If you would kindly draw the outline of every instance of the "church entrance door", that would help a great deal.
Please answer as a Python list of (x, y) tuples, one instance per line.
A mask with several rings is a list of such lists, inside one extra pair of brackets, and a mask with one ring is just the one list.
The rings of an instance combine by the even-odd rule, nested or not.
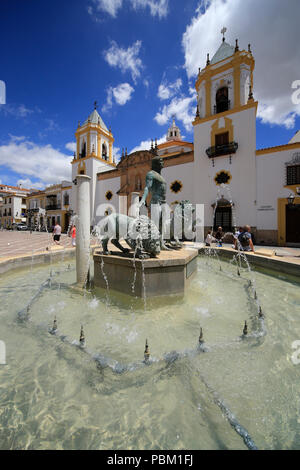
[(215, 215), (214, 226), (214, 228), (216, 231), (218, 227), (222, 227), (224, 232), (231, 232), (232, 230), (232, 208), (230, 207), (217, 207)]
[(295, 243), (300, 244), (300, 205), (298, 204), (297, 204), (289, 206), (288, 204), (286, 207), (286, 242), (289, 243)]

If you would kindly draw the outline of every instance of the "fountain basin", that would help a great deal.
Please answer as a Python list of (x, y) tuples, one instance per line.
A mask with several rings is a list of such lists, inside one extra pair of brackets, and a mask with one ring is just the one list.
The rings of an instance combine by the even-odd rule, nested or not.
[[(221, 406), (224, 402), (238, 421), (249, 433), (259, 449), (299, 449), (300, 393), (300, 366), (292, 359), (299, 356), (293, 346), (300, 337), (299, 307), (300, 303), (299, 282), (289, 280), (275, 272), (271, 276), (256, 270), (251, 273), (243, 262), (238, 277), (236, 263), (212, 256), (200, 256), (197, 260), (197, 272), (187, 284), (185, 296), (158, 297), (147, 300), (147, 307), (142, 299), (111, 291), (106, 295), (102, 288), (84, 292), (71, 288), (76, 281), (74, 260), (12, 271), (0, 277), (0, 339), (6, 343), (6, 365), (0, 365), (0, 449), (132, 450), (195, 449), (245, 449), (245, 443), (229, 423)], [(261, 330), (250, 280), (254, 282), (264, 315), (265, 334)], [(206, 353), (199, 352), (198, 341), (200, 325), (203, 329)], [(151, 359), (147, 367), (143, 362), (146, 337), (149, 343)], [(82, 324), (86, 339), (86, 350), (77, 347)], [(56, 316), (58, 328), (57, 335), (48, 334)], [(30, 304), (29, 319), (20, 321), (19, 312), (25, 312)], [(248, 323), (248, 338), (240, 339), (246, 319)]]
[(96, 287), (106, 288), (106, 277), (110, 288), (119, 292), (140, 297), (150, 297), (177, 294), (184, 294), (185, 289), (187, 284), (197, 269), (197, 262), (198, 250), (190, 249), (184, 249), (177, 251), (163, 251), (157, 258), (144, 260), (134, 259), (132, 254), (131, 258), (123, 256), (120, 252), (114, 252), (110, 255), (104, 255), (100, 252), (94, 253), (94, 283)]

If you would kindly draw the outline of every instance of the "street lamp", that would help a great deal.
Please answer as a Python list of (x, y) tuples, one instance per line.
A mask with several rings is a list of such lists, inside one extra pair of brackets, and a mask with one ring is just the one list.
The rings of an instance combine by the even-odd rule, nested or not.
[(288, 205), (291, 206), (294, 204), (295, 198), (294, 194), (291, 193), (288, 197), (287, 199), (288, 201)]

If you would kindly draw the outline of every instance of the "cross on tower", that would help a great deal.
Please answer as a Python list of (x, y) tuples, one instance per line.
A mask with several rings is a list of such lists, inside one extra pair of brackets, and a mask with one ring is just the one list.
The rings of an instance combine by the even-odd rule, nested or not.
[(94, 103), (94, 109), (97, 109), (98, 105), (98, 103), (96, 100)]
[(223, 43), (225, 40), (225, 33), (227, 32), (227, 28), (225, 27), (223, 27), (221, 31), (221, 33), (223, 36)]

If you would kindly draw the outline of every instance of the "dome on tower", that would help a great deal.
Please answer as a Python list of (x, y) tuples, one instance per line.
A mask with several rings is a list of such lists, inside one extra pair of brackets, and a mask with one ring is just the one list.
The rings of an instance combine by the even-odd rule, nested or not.
[(99, 124), (101, 128), (102, 128), (108, 132), (108, 129), (98, 112), (95, 108), (88, 118), (83, 124), (84, 125), (88, 124), (89, 123), (95, 124)]
[(221, 45), (215, 54), (210, 62), (211, 64), (215, 64), (223, 60), (232, 56), (235, 52), (235, 48), (226, 42), (224, 40)]

